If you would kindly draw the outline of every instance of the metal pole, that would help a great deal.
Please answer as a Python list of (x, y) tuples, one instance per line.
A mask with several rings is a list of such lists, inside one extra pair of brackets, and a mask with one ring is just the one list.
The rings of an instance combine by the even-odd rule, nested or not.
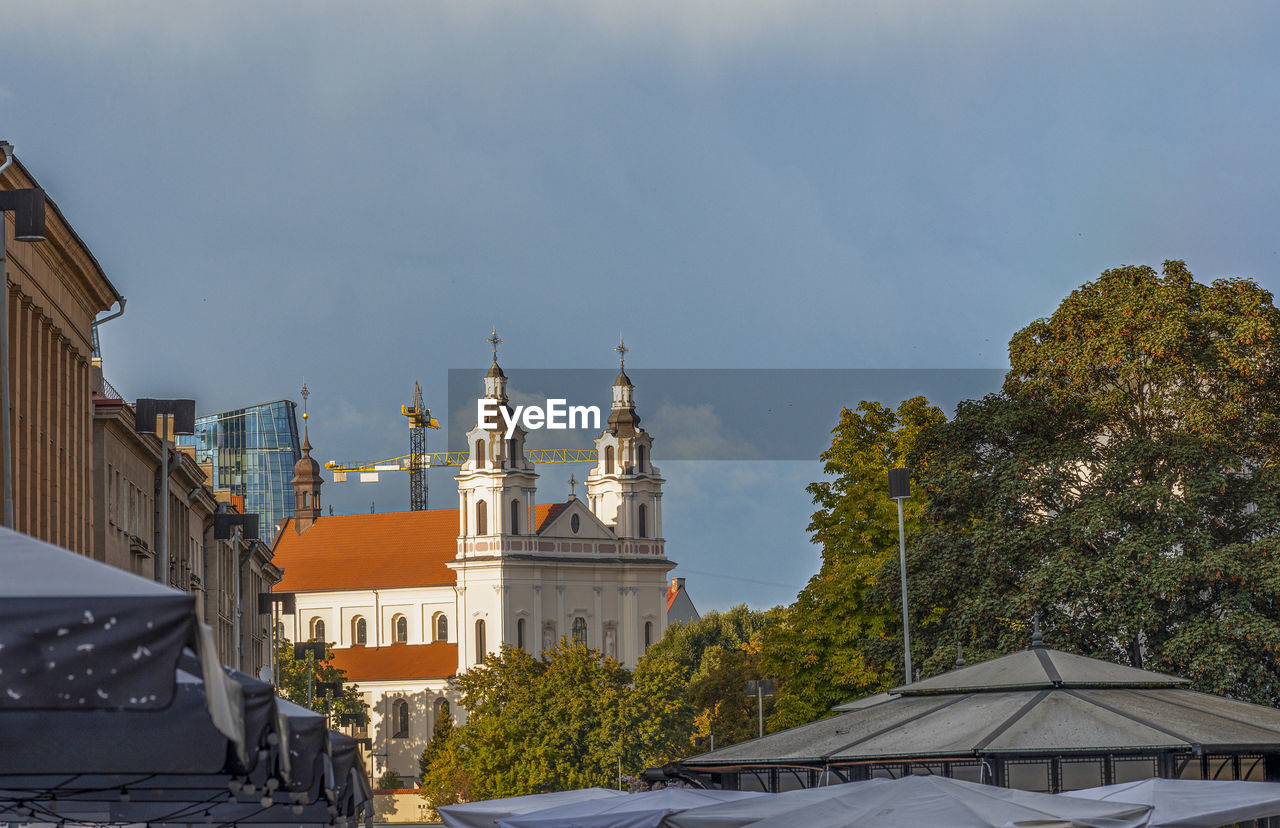
[(912, 667), (909, 626), (907, 577), (905, 553), (905, 536), (903, 506), (902, 498), (896, 498), (898, 515), (898, 523), (900, 543), (900, 562), (903, 630), (906, 680), (905, 684), (910, 684), (912, 680)]
[(240, 558), (241, 526), (237, 523), (233, 530), (232, 540), (233, 546), (232, 552), (234, 564), (233, 573), (233, 665), (236, 670), (242, 670), (241, 661), (242, 652), (241, 635), (241, 602), (242, 604)]
[(311, 710), (313, 703), (313, 678), (314, 654), (312, 650), (308, 648), (307, 652), (308, 672), (307, 693), (308, 703), (307, 707)]
[(168, 432), (168, 416), (163, 414), (160, 437), (162, 443), (161, 470), (158, 493), (159, 519), (160, 525), (156, 545), (155, 570), (155, 580), (161, 583), (168, 583), (168, 543), (170, 458)]
[(758, 737), (763, 738), (763, 683), (757, 683), (758, 707)]
[(14, 512), (12, 458), (12, 445), (10, 427), (11, 417), (8, 307), (6, 232), (4, 211), (0, 211), (0, 431), (2, 435), (0, 449), (3, 455), (3, 486), (4, 490), (3, 525), (11, 529), (15, 527)]

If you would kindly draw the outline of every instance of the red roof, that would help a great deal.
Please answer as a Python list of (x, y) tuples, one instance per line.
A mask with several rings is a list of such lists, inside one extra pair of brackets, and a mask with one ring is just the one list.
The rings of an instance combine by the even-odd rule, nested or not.
[(426, 645), (396, 644), (384, 647), (362, 647), (334, 648), (331, 664), (345, 671), (349, 680), (354, 682), (384, 680), (421, 679), (447, 678), (457, 674), (457, 644), (434, 642)]
[[(277, 592), (293, 592), (443, 585), (454, 585), (457, 574), (445, 565), (456, 557), (459, 520), (457, 508), (405, 512), (322, 516), (301, 535), (294, 530), (292, 520), (285, 522), (278, 534), (272, 563), (285, 570), (282, 581), (273, 589)], [(540, 504), (535, 507), (535, 522), (539, 527), (564, 504)]]

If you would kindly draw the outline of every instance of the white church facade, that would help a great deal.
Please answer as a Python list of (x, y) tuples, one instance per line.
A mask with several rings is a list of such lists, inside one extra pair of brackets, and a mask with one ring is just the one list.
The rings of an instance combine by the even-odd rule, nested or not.
[[(632, 385), (623, 368), (613, 386), (608, 427), (595, 439), (599, 459), (587, 478), (585, 500), (571, 493), (566, 500), (537, 504), (537, 473), (525, 454), (526, 430), (497, 418), (493, 429), (479, 423), (467, 434), (470, 455), (457, 476), (458, 509), (323, 517), (320, 510), (320, 470), (304, 437), (303, 456), (294, 469), (295, 513), (278, 531), (273, 561), (285, 571), (276, 591), (296, 594), (297, 614), (285, 618), (285, 634), (294, 641), (326, 640), (335, 646), (335, 662), (363, 692), (373, 714), (368, 729), (375, 776), (394, 769), (408, 782), (418, 775), (418, 759), (440, 717), (466, 718), (449, 686), (449, 678), (480, 663), (504, 645), (521, 648), (536, 658), (563, 638), (580, 641), (632, 669), (648, 647), (664, 636), (671, 599), (666, 575), (676, 565), (666, 558), (662, 526), (662, 476), (651, 460), (652, 437), (639, 426)], [(508, 384), (495, 356), (484, 386), (484, 398), (506, 407)]]

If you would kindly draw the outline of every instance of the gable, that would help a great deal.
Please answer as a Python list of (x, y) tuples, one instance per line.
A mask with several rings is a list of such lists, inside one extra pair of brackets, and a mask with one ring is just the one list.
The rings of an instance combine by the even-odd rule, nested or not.
[[(539, 526), (538, 533), (539, 537), (560, 538), (575, 540), (617, 540), (613, 530), (590, 511), (582, 501), (572, 498), (563, 504), (554, 504), (557, 508)], [(578, 532), (573, 532), (572, 525), (574, 516), (578, 516)]]

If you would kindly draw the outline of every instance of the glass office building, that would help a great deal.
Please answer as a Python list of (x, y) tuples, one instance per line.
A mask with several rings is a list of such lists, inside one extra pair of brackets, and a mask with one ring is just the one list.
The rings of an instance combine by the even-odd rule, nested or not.
[(260, 536), (267, 542), (273, 541), (277, 522), (293, 514), (294, 498), (291, 483), (294, 465), (301, 456), (295, 402), (288, 400), (279, 400), (222, 413), (197, 417), (194, 435), (179, 437), (179, 443), (195, 447), (197, 461), (212, 465), (211, 487), (244, 497), (245, 513), (259, 515)]

